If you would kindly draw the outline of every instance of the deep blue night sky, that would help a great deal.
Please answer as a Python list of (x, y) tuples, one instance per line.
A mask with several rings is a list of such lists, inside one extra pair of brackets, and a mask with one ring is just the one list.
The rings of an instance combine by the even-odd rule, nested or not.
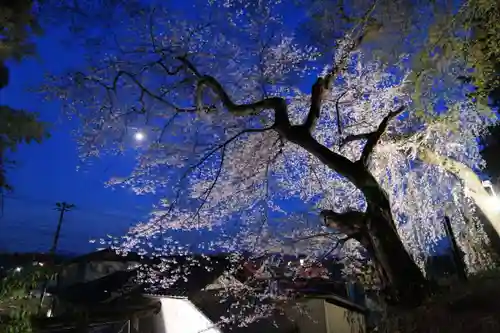
[[(56, 202), (64, 201), (75, 204), (76, 208), (65, 215), (58, 247), (59, 252), (76, 253), (89, 252), (100, 245), (92, 244), (88, 240), (104, 237), (108, 234), (116, 236), (123, 235), (130, 226), (145, 218), (155, 202), (154, 198), (135, 195), (131, 190), (119, 188), (106, 188), (103, 183), (112, 176), (128, 174), (134, 165), (134, 156), (132, 150), (129, 157), (105, 157), (93, 162), (90, 167), (85, 167), (83, 171), (76, 171), (79, 164), (76, 143), (70, 132), (78, 126), (77, 121), (70, 121), (62, 115), (59, 103), (43, 101), (40, 94), (29, 91), (29, 88), (37, 88), (42, 84), (45, 73), (56, 74), (62, 72), (69, 67), (85, 67), (82, 50), (70, 48), (60, 41), (70, 36), (63, 29), (45, 30), (44, 37), (37, 39), (37, 57), (24, 59), (21, 63), (10, 63), (11, 78), (8, 87), (0, 91), (0, 103), (16, 108), (37, 112), (41, 120), (51, 123), (51, 137), (41, 144), (21, 145), (13, 157), (18, 163), (17, 167), (9, 171), (8, 178), (15, 191), (4, 196), (0, 220), (0, 252), (9, 251), (49, 251), (57, 224), (59, 213), (53, 209)], [(190, 244), (199, 243), (201, 234), (194, 232), (190, 234), (183, 234), (179, 241)], [(191, 8), (194, 2), (187, 1), (173, 4), (175, 8), (182, 10), (186, 14), (195, 13)], [(296, 25), (296, 20), (304, 13), (293, 12), (288, 16), (289, 24)]]
[(71, 130), (77, 126), (76, 121), (71, 122), (64, 118), (57, 103), (43, 101), (40, 95), (27, 89), (41, 83), (45, 72), (56, 72), (82, 62), (79, 51), (68, 49), (59, 42), (61, 35), (48, 31), (43, 38), (38, 39), (38, 57), (23, 60), (21, 64), (10, 64), (11, 78), (9, 86), (0, 92), (0, 102), (16, 108), (21, 108), (39, 113), (41, 119), (51, 123), (51, 137), (41, 144), (22, 145), (14, 156), (19, 165), (8, 173), (9, 180), (15, 188), (14, 192), (5, 196), (3, 204), (3, 215), (0, 219), (0, 252), (11, 250), (19, 251), (49, 250), (57, 223), (58, 212), (53, 209), (57, 201), (66, 201), (77, 205), (76, 209), (66, 215), (58, 249), (65, 252), (85, 252), (96, 247), (87, 241), (91, 238), (104, 236), (108, 234), (123, 234), (128, 227), (145, 215), (153, 202), (151, 198), (139, 197), (128, 190), (105, 188), (102, 183), (113, 174), (125, 172), (134, 165), (134, 157), (117, 159), (104, 159), (99, 161), (86, 171), (77, 171), (78, 159), (75, 142), (71, 135)]

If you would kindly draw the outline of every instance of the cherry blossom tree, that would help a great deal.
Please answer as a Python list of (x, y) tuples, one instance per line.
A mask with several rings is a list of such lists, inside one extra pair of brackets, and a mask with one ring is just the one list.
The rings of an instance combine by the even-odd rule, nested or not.
[[(111, 37), (103, 35), (102, 49), (93, 48), (88, 69), (53, 78), (45, 90), (48, 95), (62, 99), (67, 112), (78, 117), (82, 123), (78, 137), (83, 160), (107, 153), (121, 154), (135, 144), (137, 151), (137, 165), (128, 177), (114, 177), (109, 184), (130, 187), (139, 194), (152, 194), (161, 198), (150, 219), (132, 228), (119, 247), (123, 251), (139, 250), (162, 256), (172, 246), (159, 244), (166, 232), (174, 230), (203, 230), (218, 235), (208, 247), (232, 251), (250, 251), (257, 254), (301, 252), (317, 259), (334, 254), (351, 263), (368, 253), (391, 299), (409, 304), (422, 300), (427, 289), (422, 270), (424, 254), (445, 235), (440, 222), (446, 214), (454, 221), (470, 270), (484, 263), (476, 250), (485, 237), (482, 227), (464, 217), (466, 196), (461, 182), (431, 163), (422, 163), (421, 152), (424, 148), (474, 168), (482, 166), (475, 137), (489, 121), (464, 99), (457, 99), (458, 93), (446, 99), (448, 109), (422, 117), (415, 113), (408, 77), (413, 74), (402, 67), (405, 57), (389, 67), (373, 60), (366, 61), (359, 49), (376, 2), (336, 45), (333, 59), (324, 65), (318, 62), (321, 56), (316, 49), (301, 42), (294, 35), (294, 18), (282, 14), (294, 12), (292, 6), (273, 0), (251, 2), (232, 0), (197, 5), (196, 16), (185, 12), (175, 15), (176, 8), (156, 8), (146, 15), (137, 15)], [(137, 145), (130, 137), (135, 128), (148, 139)]]
[[(495, 71), (482, 69), (488, 67), (485, 60), (491, 52), (474, 52), (475, 48), (482, 47), (484, 41), (492, 50), (496, 41), (485, 42), (489, 37), (494, 39), (495, 34), (491, 34), (486, 38), (475, 40), (477, 33), (477, 24), (484, 18), (490, 19), (495, 16), (486, 14), (494, 11), (493, 2), (483, 2), (467, 1), (452, 3), (445, 1), (408, 1), (404, 0), (392, 1), (379, 0), (372, 16), (374, 30), (368, 43), (364, 43), (363, 51), (371, 57), (390, 63), (405, 50), (413, 50), (408, 66), (418, 73), (426, 75), (413, 75), (411, 80), (415, 85), (415, 96), (416, 102), (422, 98), (421, 84), (418, 82), (425, 76), (442, 76), (443, 71), (451, 74), (459, 61), (461, 67), (475, 69), (471, 71), (462, 71), (448, 76), (453, 81), (450, 86), (476, 80), (481, 81)], [(352, 24), (353, 17), (364, 11), (369, 3), (353, 1), (337, 4), (317, 0), (309, 1), (305, 0), (305, 8), (313, 14), (314, 19), (305, 31), (307, 37), (327, 53), (329, 49), (328, 41), (339, 31), (339, 23)], [(437, 165), (458, 177), (468, 186), (470, 197), (485, 217), (486, 228), (491, 231), (490, 236), (498, 240), (500, 236), (500, 216), (494, 201), (483, 187), (475, 170), (460, 162), (438, 154), (434, 151), (421, 150), (420, 157), (430, 163)], [(482, 104), (487, 104), (481, 96), (487, 96), (492, 88), (492, 84), (479, 84), (468, 93), (468, 97), (476, 99), (479, 107), (496, 118), (494, 113)], [(483, 24), (482, 29), (488, 29), (488, 24)], [(469, 31), (458, 35), (457, 31)], [(459, 73), (468, 73), (465, 77)]]

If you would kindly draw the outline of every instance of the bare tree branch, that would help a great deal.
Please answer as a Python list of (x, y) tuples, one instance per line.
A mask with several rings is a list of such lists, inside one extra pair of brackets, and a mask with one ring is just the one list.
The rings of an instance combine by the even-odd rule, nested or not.
[(139, 87), (141, 91), (141, 95), (145, 94), (156, 100), (173, 108), (178, 112), (194, 112), (196, 109), (185, 108), (181, 108), (168, 101), (161, 97), (153, 93), (148, 89), (137, 79), (135, 75), (129, 72), (122, 70), (120, 70), (115, 77), (113, 81), (112, 90), (116, 91), (117, 84), (121, 76), (127, 76)]
[(187, 173), (191, 172), (192, 171), (200, 166), (211, 156), (216, 152), (219, 150), (224, 148), (242, 135), (246, 133), (259, 133), (267, 131), (272, 129), (272, 127), (266, 127), (268, 128), (246, 129), (241, 131), (230, 138), (223, 143), (218, 145), (212, 149), (206, 154), (205, 154), (199, 162), (190, 167), (187, 171)]
[(165, 133), (167, 129), (174, 121), (180, 113), (176, 112), (163, 126), (157, 141), (158, 143), (162, 143), (161, 142)]
[(297, 243), (302, 241), (309, 240), (315, 238), (326, 237), (331, 236), (337, 234), (336, 232), (324, 232), (320, 233), (314, 234), (307, 236), (301, 237), (293, 240), (293, 243)]
[[(181, 191), (180, 184), (189, 174), (199, 167), (204, 163), (214, 154), (218, 151), (222, 149), (221, 162), (220, 167), (217, 172), (216, 179), (210, 187), (208, 195), (210, 195), (210, 193), (215, 186), (215, 184), (219, 177), (221, 171), (224, 158), (224, 152), (227, 146), (242, 135), (246, 133), (258, 133), (273, 129), (270, 127), (266, 128), (250, 129), (246, 129), (239, 132), (227, 140), (211, 149), (195, 164), (190, 166), (182, 175), (179, 180), (176, 192), (176, 197), (170, 204), (168, 208), (165, 213), (161, 214), (160, 219), (166, 218), (173, 209), (180, 197)], [(196, 214), (191, 217), (194, 217), (199, 213), (200, 209), (198, 209)], [(204, 200), (208, 199), (208, 196)]]
[[(153, 99), (160, 102), (165, 105), (173, 109), (177, 112), (193, 112), (197, 111), (197, 108), (186, 108), (180, 107), (165, 99), (161, 96), (157, 95), (152, 92), (147, 88), (137, 79), (135, 74), (128, 72), (129, 71), (119, 70), (113, 80), (112, 85), (106, 85), (103, 81), (99, 79), (93, 78), (81, 72), (74, 73), (77, 75), (81, 76), (84, 80), (91, 81), (103, 87), (106, 91), (116, 93), (119, 80), (124, 76), (128, 77), (139, 88), (140, 92), (139, 103), (140, 101), (142, 105), (142, 100), (145, 94)], [(212, 106), (207, 106), (206, 109), (212, 109)], [(158, 64), (158, 61), (157, 61), (151, 64)], [(177, 69), (171, 72), (175, 74)], [(166, 71), (169, 71), (168, 68), (164, 67)], [(147, 68), (146, 65), (143, 70)]]
[(368, 132), (370, 133), (364, 133), (349, 135), (343, 139), (340, 146), (342, 147), (348, 143), (351, 142), (361, 140), (365, 140), (369, 138), (372, 134), (372, 132)]
[(337, 241), (334, 246), (322, 255), (318, 260), (320, 262), (324, 260), (326, 258), (337, 249), (341, 250), (346, 242), (351, 239), (353, 238), (349, 236), (347, 236), (345, 237), (337, 240)]
[(222, 147), (220, 161), (218, 169), (217, 169), (215, 177), (208, 189), (203, 192), (202, 196), (204, 196), (202, 203), (199, 206), (195, 214), (190, 217), (194, 218), (198, 216), (201, 210), (202, 210), (211, 194), (217, 183), (222, 172), (227, 144)]
[(366, 167), (368, 166), (369, 160), (373, 151), (375, 147), (378, 143), (381, 137), (385, 132), (389, 123), (392, 119), (396, 117), (404, 111), (406, 106), (401, 106), (396, 110), (389, 113), (382, 121), (379, 125), (376, 131), (368, 134), (367, 138), (367, 142), (364, 147), (362, 153), (360, 160), (362, 164)]
[(337, 119), (337, 123), (338, 133), (340, 137), (342, 134), (342, 130), (340, 114), (339, 105), (340, 99), (342, 99), (348, 92), (348, 90), (346, 90), (338, 96), (336, 100), (335, 105)]

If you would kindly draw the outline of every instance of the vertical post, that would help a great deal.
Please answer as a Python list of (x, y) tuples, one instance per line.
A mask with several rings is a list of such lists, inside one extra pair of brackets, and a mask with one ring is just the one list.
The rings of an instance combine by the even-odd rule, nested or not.
[(444, 223), (445, 229), (447, 236), (450, 241), (451, 245), (451, 250), (454, 263), (455, 267), (457, 271), (457, 274), (460, 280), (465, 281), (467, 280), (465, 265), (462, 257), (460, 248), (459, 248), (452, 230), (450, 219), (447, 215), (444, 218)]
[(73, 204), (69, 204), (65, 202), (59, 203), (61, 202), (57, 202), (55, 210), (61, 211), (60, 212), (57, 228), (54, 236), (53, 243), (50, 250), (50, 254), (53, 255), (55, 254), (60, 235), (61, 228), (64, 216), (65, 211), (70, 211), (74, 206)]
[(2, 218), (4, 214), (4, 189), (8, 186), (6, 182), (5, 175), (6, 170), (4, 169), (4, 165), (5, 161), (4, 161), (2, 141), (0, 138), (0, 207), (1, 211), (0, 214), (0, 218)]
[[(53, 242), (51, 247), (49, 253), (52, 259), (54, 259), (59, 239), (60, 235), (61, 228), (65, 212), (69, 211), (76, 206), (65, 202), (57, 202), (55, 210), (60, 211), (56, 233), (55, 231)], [(39, 310), (41, 310), (46, 292), (47, 286), (49, 281), (46, 279), (43, 286), (41, 297), (40, 296)], [(57, 284), (59, 283), (59, 279), (58, 274), (56, 274)]]
[(133, 333), (138, 333), (140, 332), (139, 328), (140, 329), (139, 321), (138, 317), (134, 316), (133, 315), (130, 321), (129, 321), (131, 324), (131, 328), (130, 332)]

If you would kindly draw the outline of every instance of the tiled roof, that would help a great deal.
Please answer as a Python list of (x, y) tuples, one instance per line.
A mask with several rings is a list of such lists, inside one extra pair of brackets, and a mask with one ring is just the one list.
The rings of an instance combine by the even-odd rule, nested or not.
[[(198, 291), (202, 289), (219, 277), (222, 273), (228, 269), (230, 264), (229, 260), (219, 257), (204, 257), (196, 258), (179, 256), (168, 262), (169, 268), (162, 272), (155, 270), (150, 271), (148, 275), (154, 274), (156, 278), (149, 281), (137, 279), (141, 272), (142, 267), (127, 271), (117, 271), (95, 280), (77, 283), (58, 291), (53, 288), (49, 291), (70, 302), (97, 303), (104, 302), (114, 295), (122, 292), (127, 288), (134, 291), (149, 294), (175, 296), (185, 296)], [(168, 281), (165, 283), (160, 283), (157, 281)], [(199, 265), (193, 265), (194, 262)]]

